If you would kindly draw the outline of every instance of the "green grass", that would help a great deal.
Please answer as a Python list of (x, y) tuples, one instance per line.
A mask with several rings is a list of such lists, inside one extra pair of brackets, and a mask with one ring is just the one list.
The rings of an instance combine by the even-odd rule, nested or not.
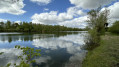
[(105, 34), (107, 35), (101, 36), (101, 45), (93, 50), (88, 52), (86, 57), (83, 62), (83, 66), (81, 67), (119, 67), (119, 35)]

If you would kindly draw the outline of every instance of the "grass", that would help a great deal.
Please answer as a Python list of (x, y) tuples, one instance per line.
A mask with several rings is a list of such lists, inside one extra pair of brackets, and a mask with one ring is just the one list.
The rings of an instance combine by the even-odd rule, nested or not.
[(109, 34), (107, 34), (103, 36), (101, 36), (101, 45), (93, 50), (88, 52), (86, 57), (83, 62), (83, 66), (81, 67), (119, 67), (119, 35), (114, 35), (107, 33)]

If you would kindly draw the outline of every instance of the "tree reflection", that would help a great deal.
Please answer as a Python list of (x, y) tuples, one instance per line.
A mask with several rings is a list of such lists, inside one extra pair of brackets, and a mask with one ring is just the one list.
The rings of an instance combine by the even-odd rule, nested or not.
[[(9, 42), (10, 43), (14, 41), (33, 41), (34, 37), (37, 37), (37, 39), (46, 38), (57, 37), (69, 35), (76, 34), (80, 33), (78, 32), (56, 32), (52, 33), (43, 33), (45, 34), (38, 33), (34, 33), (28, 34), (30, 33), (18, 34), (0, 34), (0, 41), (3, 42)], [(37, 35), (36, 36), (36, 34), (37, 34)]]

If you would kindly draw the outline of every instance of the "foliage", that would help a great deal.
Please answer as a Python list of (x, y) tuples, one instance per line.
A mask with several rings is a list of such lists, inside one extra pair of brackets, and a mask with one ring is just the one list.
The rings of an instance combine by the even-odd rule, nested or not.
[(5, 52), (0, 52), (0, 56), (1, 55)]
[[(32, 59), (35, 57), (41, 56), (42, 55), (38, 52), (42, 51), (40, 49), (36, 49), (28, 47), (22, 47), (18, 45), (17, 45), (14, 47), (23, 51), (23, 55), (18, 56), (18, 59), (22, 60), (21, 61), (19, 65), (15, 65), (17, 64), (15, 62), (14, 65), (16, 67), (30, 67), (31, 62), (32, 63), (35, 63), (36, 61)], [(9, 65), (8, 63), (6, 67), (8, 67), (12, 64), (10, 62)], [(23, 56), (26, 56), (24, 59)]]
[(113, 33), (119, 33), (119, 21), (117, 21), (110, 27), (109, 31)]
[(96, 29), (92, 29), (94, 30), (89, 30), (89, 35), (87, 35), (85, 40), (85, 44), (84, 48), (88, 50), (92, 50), (96, 47), (100, 45), (100, 37), (98, 33), (97, 34)]
[(6, 67), (10, 67), (11, 63), (8, 63)]
[(103, 11), (99, 10), (102, 8), (97, 8), (99, 9), (89, 11), (88, 13), (89, 17), (88, 24), (89, 28), (94, 29), (96, 29), (97, 33), (101, 34), (99, 35), (104, 34), (105, 30), (105, 28), (106, 28), (108, 23), (107, 23), (109, 12), (110, 11), (106, 9)]
[(29, 22), (20, 22), (19, 24), (14, 22), (8, 21), (6, 23), (4, 22), (0, 22), (0, 32), (40, 32), (44, 33), (45, 32), (52, 32), (65, 31), (81, 31), (86, 29), (73, 28), (65, 27), (66, 26), (53, 25), (55, 26), (51, 25), (47, 25), (39, 24), (34, 24), (31, 22), (27, 23)]
[(88, 13), (89, 17), (88, 24), (88, 28), (90, 28), (89, 33), (90, 34), (86, 37), (84, 49), (85, 48), (89, 50), (91, 50), (100, 45), (100, 36), (105, 33), (105, 29), (107, 29), (108, 22), (107, 24), (109, 10), (105, 9), (107, 10), (102, 11), (101, 12), (99, 7), (98, 9), (89, 11)]

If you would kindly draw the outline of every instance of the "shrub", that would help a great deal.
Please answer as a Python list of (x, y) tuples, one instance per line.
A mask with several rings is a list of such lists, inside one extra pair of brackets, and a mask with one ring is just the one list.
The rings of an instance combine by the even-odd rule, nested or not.
[(100, 45), (100, 38), (99, 33), (97, 33), (96, 29), (92, 29), (90, 30), (89, 31), (89, 35), (86, 36), (85, 40), (85, 44), (84, 48), (88, 50), (92, 50), (96, 47)]
[(109, 31), (113, 33), (119, 33), (119, 21), (117, 21), (110, 27)]

